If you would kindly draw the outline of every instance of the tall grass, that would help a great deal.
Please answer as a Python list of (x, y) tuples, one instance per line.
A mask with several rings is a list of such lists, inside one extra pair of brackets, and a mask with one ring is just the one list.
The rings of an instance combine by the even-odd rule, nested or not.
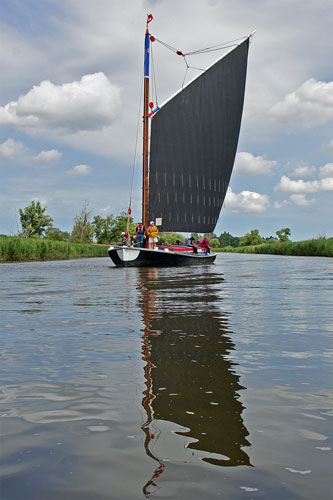
[(249, 246), (239, 247), (227, 247), (214, 249), (214, 251), (223, 252), (249, 253), (262, 254), (290, 255), (293, 256), (310, 256), (333, 257), (333, 238), (320, 238), (316, 239), (294, 242), (289, 241), (283, 242), (278, 241)]
[(0, 236), (0, 262), (33, 261), (71, 259), (87, 257), (103, 257), (107, 256), (107, 246), (102, 246), (90, 244), (83, 244), (49, 240), (45, 239), (39, 239), (29, 238)]

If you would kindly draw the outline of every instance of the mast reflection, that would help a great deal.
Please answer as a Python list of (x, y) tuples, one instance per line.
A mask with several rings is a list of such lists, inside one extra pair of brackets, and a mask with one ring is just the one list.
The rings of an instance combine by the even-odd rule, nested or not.
[(146, 387), (142, 402), (147, 418), (141, 429), (145, 432), (145, 448), (148, 455), (159, 463), (152, 478), (144, 487), (145, 496), (149, 496), (152, 487), (157, 487), (155, 480), (163, 472), (165, 465), (161, 458), (167, 458), (163, 453), (163, 445), (158, 453), (156, 444), (161, 438), (158, 430), (163, 422), (178, 424), (176, 434), (186, 437), (188, 449), (206, 462), (219, 466), (228, 466), (251, 465), (247, 454), (242, 447), (251, 446), (247, 439), (248, 433), (241, 416), (244, 407), (239, 399), (239, 391), (245, 388), (239, 384), (239, 378), (234, 369), (234, 365), (228, 356), (234, 347), (229, 335), (227, 314), (221, 311), (221, 299), (218, 295), (222, 276), (214, 272), (209, 268), (200, 270), (200, 274), (189, 275), (188, 271), (170, 272), (153, 268), (139, 270), (138, 283), (140, 307), (144, 324), (142, 348)]

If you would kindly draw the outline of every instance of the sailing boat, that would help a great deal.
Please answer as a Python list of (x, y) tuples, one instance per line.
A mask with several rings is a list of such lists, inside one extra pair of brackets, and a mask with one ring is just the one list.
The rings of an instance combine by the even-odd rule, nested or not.
[[(240, 129), (244, 98), (249, 42), (253, 33), (235, 42), (225, 45), (231, 49), (162, 105), (153, 109), (149, 99), (150, 59), (150, 44), (156, 39), (149, 33), (149, 24), (154, 17), (148, 14), (145, 39), (144, 74), (143, 149), (142, 221), (147, 229), (151, 220), (162, 231), (171, 231), (193, 233), (212, 233), (216, 225), (228, 187), (236, 153)], [(216, 253), (208, 253), (210, 249), (194, 245), (185, 246), (158, 245), (153, 248), (141, 248), (124, 245), (111, 246), (107, 252), (116, 266), (170, 266), (214, 263)], [(186, 54), (175, 52), (186, 60)], [(220, 46), (215, 46), (205, 51), (215, 50)]]

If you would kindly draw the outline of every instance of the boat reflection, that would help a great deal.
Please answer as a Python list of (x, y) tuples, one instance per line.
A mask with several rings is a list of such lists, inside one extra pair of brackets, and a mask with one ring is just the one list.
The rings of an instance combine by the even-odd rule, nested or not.
[[(188, 271), (170, 272), (158, 269), (140, 269), (138, 275), (139, 302), (144, 324), (142, 343), (146, 387), (142, 402), (147, 418), (141, 429), (145, 432), (145, 448), (148, 455), (159, 463), (151, 480), (145, 485), (144, 492), (148, 496), (155, 485), (155, 480), (164, 470), (166, 460), (172, 460), (175, 453), (182, 462), (197, 458), (218, 466), (228, 466), (251, 465), (247, 454), (243, 448), (249, 446), (248, 433), (241, 415), (244, 408), (239, 398), (239, 391), (243, 389), (229, 355), (234, 348), (228, 328), (228, 318), (221, 308), (221, 299), (219, 290), (223, 277), (207, 267), (192, 275)], [(175, 448), (174, 435), (183, 437), (181, 458)]]

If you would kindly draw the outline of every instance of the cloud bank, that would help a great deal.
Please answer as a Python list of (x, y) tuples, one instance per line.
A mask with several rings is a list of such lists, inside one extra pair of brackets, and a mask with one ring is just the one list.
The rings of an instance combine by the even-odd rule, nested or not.
[(19, 141), (15, 141), (14, 139), (10, 138), (3, 142), (0, 146), (0, 157), (1, 157), (6, 160), (15, 160), (22, 159), (26, 154), (27, 153), (27, 149), (23, 143)]
[(94, 131), (109, 125), (113, 122), (120, 110), (120, 88), (112, 84), (103, 72), (85, 75), (78, 81), (58, 85), (46, 80), (35, 86), (26, 94), (0, 108), (0, 125), (13, 125), (21, 128), (32, 129), (52, 128), (75, 132), (82, 130)]
[(258, 193), (245, 190), (237, 194), (233, 192), (229, 186), (226, 196), (225, 201), (225, 207), (236, 213), (261, 213), (267, 210), (270, 205), (270, 201), (268, 195)]
[(236, 156), (234, 171), (235, 175), (269, 175), (272, 171), (273, 168), (277, 165), (277, 161), (271, 161), (267, 160), (265, 156), (255, 156), (248, 152), (239, 152)]
[(275, 186), (274, 190), (277, 191), (291, 193), (306, 193), (324, 191), (329, 191), (333, 190), (333, 177), (326, 177), (319, 180), (310, 181), (298, 180), (293, 180), (286, 176), (282, 176), (279, 183)]
[(284, 100), (274, 105), (271, 111), (272, 116), (278, 121), (283, 123), (297, 125), (307, 128), (311, 128), (314, 126), (323, 125), (333, 120), (333, 81), (327, 83), (318, 80), (314, 78), (310, 78), (294, 91), (287, 95)]

